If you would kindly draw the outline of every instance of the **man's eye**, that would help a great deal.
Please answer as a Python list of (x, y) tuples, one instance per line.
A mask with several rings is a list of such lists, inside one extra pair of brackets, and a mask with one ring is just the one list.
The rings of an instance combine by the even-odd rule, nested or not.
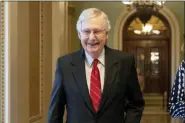
[(90, 31), (88, 30), (84, 30), (83, 33), (90, 33)]
[(93, 32), (95, 33), (100, 33), (101, 31), (100, 30), (96, 30), (96, 31)]
[(102, 32), (102, 30), (97, 30), (93, 32), (96, 34), (101, 34)]

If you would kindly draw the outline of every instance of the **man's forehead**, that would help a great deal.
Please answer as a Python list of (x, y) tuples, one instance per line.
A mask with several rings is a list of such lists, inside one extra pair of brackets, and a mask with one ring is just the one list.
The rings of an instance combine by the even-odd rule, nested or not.
[(90, 28), (93, 29), (91, 28), (96, 29), (103, 28), (104, 26), (104, 19), (100, 18), (91, 18), (87, 19), (83, 21), (82, 22), (82, 29), (86, 28)]

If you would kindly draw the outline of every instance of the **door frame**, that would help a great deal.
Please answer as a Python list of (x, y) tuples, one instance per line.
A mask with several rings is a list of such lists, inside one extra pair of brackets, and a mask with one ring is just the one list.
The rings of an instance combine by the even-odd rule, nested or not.
[[(171, 45), (170, 49), (171, 53), (171, 64), (170, 62), (171, 71), (170, 76), (171, 74), (170, 83), (171, 87), (170, 88), (172, 87), (174, 79), (175, 79), (176, 72), (178, 68), (181, 61), (180, 60), (180, 51), (181, 47), (180, 44), (181, 38), (180, 27), (179, 22), (174, 12), (167, 7), (165, 6), (158, 12), (166, 18), (170, 26), (171, 30)], [(136, 9), (133, 9), (128, 11), (126, 7), (124, 5), (124, 8), (120, 15), (116, 21), (116, 23), (114, 29), (114, 41), (113, 48), (120, 50), (122, 50), (122, 49), (123, 35), (122, 37), (123, 28), (127, 20), (131, 16), (136, 13)], [(180, 123), (180, 119), (173, 119), (172, 118), (171, 123)]]
[[(172, 85), (175, 77), (176, 71), (181, 61), (180, 60), (180, 43), (181, 39), (179, 21), (178, 22), (177, 18), (174, 13), (170, 9), (165, 6), (159, 12), (159, 13), (164, 16), (167, 20), (170, 26), (171, 30), (171, 48), (170, 46), (171, 52), (171, 71), (171, 87)], [(126, 7), (124, 7), (125, 9), (120, 15), (118, 19), (116, 20), (116, 24), (114, 28), (114, 44), (113, 48), (117, 49), (122, 50), (122, 49), (123, 35), (122, 37), (123, 28), (129, 17), (136, 13), (136, 11), (135, 9), (129, 10), (131, 11), (126, 10)]]

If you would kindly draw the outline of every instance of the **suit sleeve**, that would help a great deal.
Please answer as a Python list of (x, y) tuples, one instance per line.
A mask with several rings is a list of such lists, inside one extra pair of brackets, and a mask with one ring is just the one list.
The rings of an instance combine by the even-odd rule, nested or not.
[(127, 99), (126, 112), (125, 123), (140, 123), (140, 122), (142, 115), (145, 103), (143, 97), (141, 90), (139, 85), (138, 78), (135, 66), (135, 63), (134, 56), (131, 61), (131, 63), (132, 63), (130, 68), (130, 72), (127, 79), (127, 90), (126, 88), (127, 92), (126, 93)]
[(171, 92), (171, 94), (169, 102), (169, 112), (172, 117), (179, 118), (185, 118), (185, 85), (184, 87), (185, 79), (184, 71), (185, 67), (185, 62), (183, 61), (179, 67), (178, 72), (177, 70), (176, 76)]
[(62, 74), (61, 69), (62, 69), (60, 65), (60, 61), (58, 58), (56, 67), (55, 78), (54, 83), (51, 95), (51, 100), (48, 113), (48, 123), (61, 123), (63, 122), (63, 118), (64, 112), (66, 101), (64, 89)]

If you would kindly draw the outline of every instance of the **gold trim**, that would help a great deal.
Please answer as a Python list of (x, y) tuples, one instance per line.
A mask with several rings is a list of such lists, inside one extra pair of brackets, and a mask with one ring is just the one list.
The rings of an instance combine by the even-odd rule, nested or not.
[(39, 88), (40, 92), (40, 104), (39, 108), (40, 112), (39, 114), (31, 117), (30, 119), (30, 123), (31, 123), (40, 119), (43, 117), (43, 87), (44, 89), (43, 82), (43, 74), (44, 76), (43, 72), (44, 62), (43, 63), (44, 59), (43, 57), (44, 53), (44, 47), (43, 32), (43, 26), (44, 18), (43, 20), (44, 16), (44, 3), (42, 2), (41, 1), (39, 5), (40, 13), (40, 20), (39, 18), (40, 22), (40, 37), (39, 35), (40, 39), (40, 58), (39, 56), (40, 60), (40, 90)]
[(1, 67), (1, 75), (0, 77), (2, 78), (0, 78), (2, 82), (1, 83), (1, 89), (0, 87), (1, 95), (1, 118), (0, 116), (1, 120), (0, 118), (1, 123), (4, 123), (5, 121), (4, 117), (5, 111), (5, 96), (3, 95), (5, 95), (4, 91), (5, 93), (4, 89), (5, 85), (4, 84), (4, 75), (5, 77), (4, 72), (5, 72), (4, 69), (4, 61), (5, 63), (4, 58), (4, 25), (5, 27), (4, 20), (4, 2), (0, 2), (1, 7), (1, 11), (0, 16), (1, 14), (0, 22), (0, 26), (1, 32), (0, 36), (1, 40), (1, 52), (0, 57), (1, 55), (0, 59), (1, 57), (1, 65), (0, 63)]

